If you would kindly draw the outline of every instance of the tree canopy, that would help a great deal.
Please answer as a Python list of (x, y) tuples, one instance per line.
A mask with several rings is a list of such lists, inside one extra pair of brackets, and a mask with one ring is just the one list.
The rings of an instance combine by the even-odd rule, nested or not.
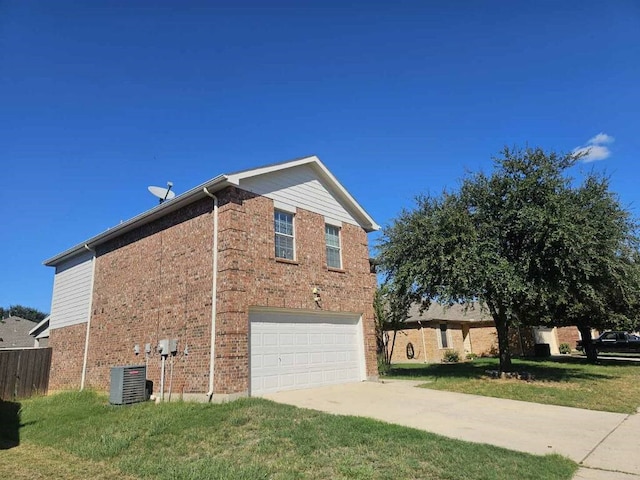
[(421, 302), (426, 306), (432, 301), (448, 304), (480, 301), (487, 307), (495, 322), (498, 335), (501, 370), (509, 370), (511, 361), (508, 338), (508, 327), (524, 325), (572, 325), (599, 328), (621, 324), (637, 324), (636, 308), (631, 308), (640, 297), (636, 227), (629, 214), (610, 191), (608, 178), (591, 173), (576, 187), (566, 171), (579, 160), (576, 155), (547, 152), (539, 148), (513, 149), (505, 148), (494, 161), (494, 172), (469, 174), (463, 178), (458, 191), (419, 197), (415, 209), (403, 211), (391, 225), (384, 229), (379, 248), (381, 270), (398, 295)]
[(0, 319), (6, 318), (12, 316), (16, 316), (28, 320), (35, 322), (39, 322), (45, 318), (47, 314), (36, 309), (31, 307), (27, 307), (22, 305), (11, 305), (7, 308), (0, 307)]

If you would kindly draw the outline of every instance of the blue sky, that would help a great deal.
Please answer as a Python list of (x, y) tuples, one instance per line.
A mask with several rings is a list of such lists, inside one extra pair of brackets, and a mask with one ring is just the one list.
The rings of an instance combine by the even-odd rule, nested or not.
[(455, 187), (466, 171), (490, 170), (492, 157), (505, 145), (526, 145), (567, 152), (590, 145), (598, 160), (576, 166), (574, 174), (590, 169), (606, 172), (624, 204), (638, 217), (640, 73), (640, 4), (636, 1), (369, 1), (355, 2), (309, 1), (203, 2), (99, 1), (84, 2), (0, 0), (0, 295), (0, 305), (21, 304), (49, 311), (54, 271), (41, 261), (157, 204), (146, 188), (172, 181), (177, 194), (219, 174), (316, 153), (379, 224), (386, 225), (419, 194)]

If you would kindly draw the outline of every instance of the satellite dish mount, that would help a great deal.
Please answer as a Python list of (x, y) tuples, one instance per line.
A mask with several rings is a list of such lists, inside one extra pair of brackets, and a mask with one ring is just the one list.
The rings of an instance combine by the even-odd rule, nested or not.
[(160, 187), (156, 186), (149, 186), (148, 189), (150, 193), (159, 199), (159, 203), (162, 204), (165, 200), (169, 200), (175, 197), (175, 192), (171, 190), (173, 184), (170, 180), (167, 183), (167, 188)]

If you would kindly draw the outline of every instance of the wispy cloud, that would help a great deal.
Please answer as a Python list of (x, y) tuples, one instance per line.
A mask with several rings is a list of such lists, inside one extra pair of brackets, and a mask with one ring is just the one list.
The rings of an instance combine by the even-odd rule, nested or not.
[(614, 142), (615, 138), (603, 132), (601, 132), (587, 141), (585, 145), (574, 148), (572, 153), (582, 155), (581, 160), (582, 162), (587, 163), (607, 159), (611, 154), (611, 152), (607, 145)]

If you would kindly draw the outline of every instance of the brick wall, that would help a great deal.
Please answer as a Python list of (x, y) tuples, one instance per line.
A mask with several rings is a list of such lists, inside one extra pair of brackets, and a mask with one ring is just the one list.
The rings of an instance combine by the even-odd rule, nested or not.
[(496, 328), (492, 326), (479, 327), (471, 328), (470, 332), (471, 338), (472, 352), (480, 356), (491, 356), (497, 354), (498, 350), (498, 341)]
[[(454, 350), (458, 352), (462, 361), (468, 352), (465, 347), (464, 336), (467, 328), (455, 323), (448, 324), (448, 333), (451, 343), (447, 348), (439, 348), (438, 338), (440, 334), (439, 323), (428, 323), (422, 333), (419, 329), (405, 329), (397, 332), (394, 350), (392, 358), (393, 363), (409, 362), (414, 361), (424, 362), (426, 357), (426, 362), (440, 362), (446, 350)], [(470, 351), (479, 355), (489, 355), (494, 353), (493, 347), (497, 352), (497, 336), (494, 326), (469, 326), (468, 330)], [(412, 343), (414, 354), (414, 360), (407, 359), (407, 343)], [(394, 333), (390, 330), (389, 335), (391, 341)]]
[(556, 330), (558, 346), (563, 343), (567, 343), (573, 350), (576, 346), (576, 343), (580, 338), (579, 332), (577, 327), (558, 327)]
[[(494, 326), (476, 326), (469, 329), (471, 351), (481, 356), (490, 356), (497, 355), (498, 351), (497, 333)], [(393, 363), (411, 362), (406, 355), (406, 349), (407, 343), (411, 342), (414, 348), (415, 356), (414, 361), (424, 361), (424, 355), (422, 343), (422, 337), (419, 329), (406, 329), (398, 332), (392, 359)], [(522, 327), (509, 329), (509, 338), (511, 354), (515, 356), (533, 356), (535, 343), (532, 327)], [(446, 349), (438, 349), (437, 336), (439, 334), (437, 325), (429, 324), (424, 330), (427, 362), (437, 362), (441, 361), (443, 353)], [(579, 333), (576, 327), (558, 327), (556, 331), (558, 343), (568, 343), (573, 350), (579, 337)], [(449, 328), (453, 343), (451, 348), (459, 352), (463, 359), (466, 352), (464, 348), (462, 330), (453, 323)], [(393, 332), (389, 332), (390, 338), (393, 336)]]
[[(173, 359), (172, 391), (175, 396), (208, 391), (212, 289), (213, 201), (204, 199), (97, 247), (86, 385), (107, 390), (111, 366), (145, 364), (144, 345), (150, 342), (154, 350), (148, 360), (148, 376), (159, 390), (161, 363), (154, 346), (163, 338), (177, 338), (179, 354)], [(321, 288), (321, 311), (363, 314), (367, 376), (377, 376), (375, 337), (372, 302), (376, 280), (369, 270), (369, 255), (366, 231), (356, 226), (344, 224), (341, 232), (343, 271), (330, 271), (325, 267), (324, 216), (298, 209), (295, 217), (296, 263), (284, 263), (274, 259), (273, 201), (231, 187), (219, 193), (218, 266), (214, 393), (218, 394), (247, 393), (249, 386), (249, 311), (251, 307), (277, 307), (310, 310), (319, 310), (313, 299), (312, 288)], [(86, 325), (52, 331), (51, 344), (54, 349), (52, 388), (57, 385), (79, 386)], [(138, 343), (141, 354), (136, 356), (133, 350)], [(166, 388), (171, 365), (167, 363)], [(182, 354), (187, 344), (189, 355)]]
[[(159, 341), (166, 338), (178, 338), (179, 355), (168, 360), (173, 364), (172, 392), (176, 394), (207, 391), (209, 356), (212, 279), (212, 255), (213, 209), (211, 200), (201, 200), (100, 246), (97, 251), (86, 385), (100, 389), (109, 388), (110, 366), (145, 364), (145, 343), (151, 343), (153, 351), (148, 359), (147, 376), (155, 383), (155, 391), (159, 390), (161, 365), (160, 355), (154, 350)], [(167, 362), (166, 389), (168, 386), (171, 365)], [(137, 343), (141, 352), (137, 357), (132, 350)], [(188, 345), (188, 356), (182, 354)]]
[[(216, 335), (215, 393), (247, 392), (249, 385), (249, 347), (248, 343), (249, 311), (252, 307), (272, 307), (333, 312), (346, 312), (362, 314), (364, 328), (367, 376), (377, 376), (375, 336), (372, 301), (376, 283), (375, 275), (370, 273), (367, 234), (362, 228), (343, 223), (341, 236), (343, 271), (332, 271), (326, 268), (324, 216), (298, 208), (294, 218), (296, 258), (295, 263), (276, 261), (274, 251), (273, 202), (269, 199), (231, 188), (220, 194), (219, 235), (222, 240), (219, 249), (218, 308)], [(315, 286), (321, 290), (321, 309), (315, 304), (312, 291)]]
[(86, 324), (79, 324), (57, 329), (51, 329), (49, 335), (49, 346), (53, 347), (50, 373), (49, 390), (59, 390), (79, 387), (81, 380), (82, 367), (86, 334)]

